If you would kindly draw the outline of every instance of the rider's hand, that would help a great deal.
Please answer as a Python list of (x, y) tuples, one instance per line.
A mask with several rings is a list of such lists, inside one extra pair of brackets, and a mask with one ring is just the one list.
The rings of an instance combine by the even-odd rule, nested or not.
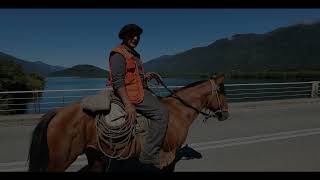
[(148, 81), (152, 79), (156, 79), (156, 80), (159, 85), (158, 78), (160, 77), (157, 73), (153, 72), (149, 72), (145, 73), (144, 77), (145, 75), (145, 80)]
[(149, 81), (152, 77), (152, 75), (153, 77), (152, 72), (147, 72), (147, 74), (146, 72), (144, 76), (146, 81)]
[(125, 109), (126, 113), (127, 113), (126, 118), (127, 119), (132, 122), (134, 122), (136, 119), (136, 110), (134, 105), (130, 103), (129, 103), (125, 105)]

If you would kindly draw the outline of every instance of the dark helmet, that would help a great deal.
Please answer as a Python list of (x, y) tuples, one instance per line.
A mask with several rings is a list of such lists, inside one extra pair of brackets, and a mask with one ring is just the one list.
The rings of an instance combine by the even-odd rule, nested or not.
[(123, 40), (127, 35), (138, 34), (136, 35), (141, 35), (143, 31), (143, 29), (137, 25), (135, 24), (128, 24), (124, 26), (120, 31), (118, 35), (119, 38)]

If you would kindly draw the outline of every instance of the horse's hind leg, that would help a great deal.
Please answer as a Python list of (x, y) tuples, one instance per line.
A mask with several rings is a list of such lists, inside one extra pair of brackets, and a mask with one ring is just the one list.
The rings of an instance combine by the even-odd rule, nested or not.
[[(60, 151), (56, 151), (58, 152), (54, 152), (50, 153), (49, 158), (48, 167), (48, 171), (50, 172), (54, 171), (53, 172), (57, 171), (60, 172), (64, 171), (70, 166), (73, 161), (72, 162), (68, 161), (68, 158), (67, 153)], [(76, 157), (73, 159), (76, 160)]]
[[(57, 171), (59, 172), (66, 171), (69, 166), (75, 161), (80, 153), (74, 154), (76, 153), (70, 153), (70, 149), (68, 148), (52, 148), (49, 154), (48, 171)], [(56, 147), (58, 147), (57, 145)]]
[(83, 153), (84, 149), (82, 144), (80, 140), (80, 136), (79, 135), (75, 136), (67, 135), (66, 132), (55, 132), (58, 130), (49, 127), (48, 132), (48, 140), (49, 156), (48, 167), (48, 171), (64, 171), (76, 160), (79, 155)]

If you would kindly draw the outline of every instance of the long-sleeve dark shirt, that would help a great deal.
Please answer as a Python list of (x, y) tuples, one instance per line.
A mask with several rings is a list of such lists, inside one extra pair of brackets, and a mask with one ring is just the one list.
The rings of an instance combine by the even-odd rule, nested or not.
[[(116, 90), (121, 87), (124, 87), (125, 85), (125, 74), (126, 68), (125, 70), (126, 65), (126, 61), (122, 54), (117, 53), (113, 53), (115, 54), (111, 54), (109, 61), (110, 61), (110, 68), (111, 72), (113, 89)], [(128, 51), (132, 54), (139, 59), (140, 59), (140, 54), (136, 52), (136, 51), (125, 46)], [(140, 75), (140, 77), (142, 82), (143, 82), (144, 76), (142, 72)], [(137, 61), (137, 65), (140, 67), (142, 66), (141, 61)]]

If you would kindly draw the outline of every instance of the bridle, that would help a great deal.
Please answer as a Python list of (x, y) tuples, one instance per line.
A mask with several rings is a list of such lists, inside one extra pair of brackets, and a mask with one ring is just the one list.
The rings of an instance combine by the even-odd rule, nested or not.
[[(221, 93), (225, 94), (224, 84), (217, 86), (219, 85), (216, 85), (213, 79), (211, 79), (209, 80), (211, 84), (211, 98), (213, 98), (215, 92), (217, 100), (218, 101), (219, 109), (215, 111), (208, 109), (209, 112), (204, 112), (201, 110), (199, 110), (191, 105), (187, 103), (177, 95), (170, 89), (165, 85), (160, 76), (161, 75), (157, 75), (156, 80), (170, 93), (169, 97), (170, 96), (178, 100), (184, 105), (194, 110), (200, 114), (204, 115), (205, 118), (204, 118), (203, 122), (206, 122), (208, 118), (214, 117), (218, 118), (220, 117), (223, 110), (222, 108), (221, 101), (219, 95), (219, 93)], [(209, 100), (208, 103), (210, 102)]]
[[(215, 92), (218, 103), (218, 105), (219, 109), (213, 112), (212, 110), (208, 109), (209, 111), (209, 113), (206, 113), (205, 117), (203, 121), (205, 122), (211, 117), (218, 117), (220, 116), (216, 114), (220, 114), (223, 110), (221, 103), (220, 96), (219, 98), (219, 93), (225, 94), (224, 84), (218, 85), (216, 85), (213, 79), (208, 80), (210, 81), (211, 85), (211, 97), (212, 99), (214, 95), (214, 91)], [(212, 102), (209, 99), (208, 103)], [(211, 114), (212, 113), (214, 114)]]

